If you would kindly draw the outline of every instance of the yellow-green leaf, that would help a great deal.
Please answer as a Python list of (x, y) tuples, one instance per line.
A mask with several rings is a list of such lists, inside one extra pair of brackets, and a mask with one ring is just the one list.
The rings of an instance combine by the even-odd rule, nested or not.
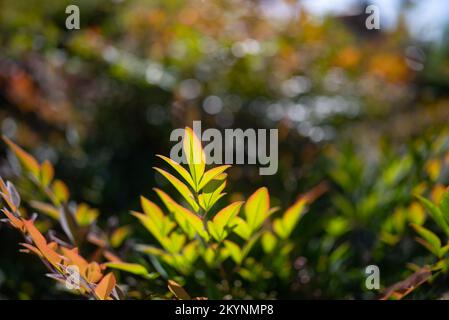
[(123, 271), (137, 275), (142, 276), (148, 279), (153, 279), (155, 278), (155, 274), (150, 274), (145, 267), (139, 264), (134, 263), (116, 262), (108, 262), (104, 264), (104, 265), (109, 268)]
[(267, 253), (269, 253), (273, 252), (273, 251), (276, 246), (277, 240), (273, 233), (269, 231), (267, 231), (263, 233), (261, 240), (263, 250)]
[(441, 248), (441, 242), (439, 238), (439, 237), (429, 230), (421, 226), (414, 224), (410, 225), (413, 227), (418, 234), (422, 237), (431, 245), (433, 250), (430, 250), (438, 256)]
[(266, 187), (262, 187), (252, 194), (245, 204), (244, 210), (247, 222), (252, 231), (256, 230), (263, 222), (266, 218), (269, 212), (270, 207), (270, 203), (268, 190)]
[(275, 229), (276, 233), (282, 238), (288, 238), (296, 225), (299, 221), (304, 210), (305, 206), (307, 203), (307, 199), (303, 198), (299, 198), (294, 205), (287, 209), (282, 218), (281, 222), (278, 223), (282, 226), (281, 227), (277, 226)]
[(201, 207), (207, 212), (212, 208), (217, 201), (225, 195), (225, 193), (222, 193), (226, 185), (226, 181), (227, 173), (221, 173), (209, 182), (203, 189), (202, 193), (198, 196), (198, 200)]
[(248, 240), (250, 237), (252, 233), (252, 232), (246, 221), (241, 218), (237, 216), (237, 217), (234, 218), (234, 221), (235, 225), (234, 232), (242, 238), (246, 240)]
[(185, 168), (175, 161), (169, 158), (162, 155), (156, 155), (165, 161), (175, 169), (190, 186), (194, 189), (196, 187), (194, 182), (191, 176), (187, 170)]
[(183, 148), (193, 181), (195, 184), (195, 190), (197, 190), (205, 169), (205, 157), (203, 149), (200, 141), (191, 128), (186, 127), (184, 133), (183, 144)]
[(197, 191), (199, 191), (203, 188), (210, 182), (215, 178), (221, 174), (227, 169), (231, 166), (229, 165), (224, 165), (222, 166), (216, 167), (211, 169), (204, 173), (204, 174), (199, 184)]
[(159, 168), (155, 167), (154, 169), (157, 171), (167, 179), (178, 191), (185, 199), (193, 209), (193, 210), (197, 212), (199, 208), (198, 204), (196, 202), (192, 193), (188, 187), (178, 179), (169, 173)]
[(54, 177), (54, 169), (51, 163), (47, 160), (41, 164), (40, 173), (40, 181), (41, 183), (44, 188), (48, 186), (53, 179)]
[(231, 241), (227, 240), (224, 241), (225, 246), (229, 252), (230, 255), (233, 260), (238, 264), (240, 264), (242, 261), (242, 255), (240, 247), (235, 243)]
[(214, 217), (212, 221), (214, 231), (216, 240), (219, 241), (223, 240), (227, 236), (227, 232), (225, 228), (230, 225), (239, 212), (242, 205), (243, 205), (243, 201), (239, 201), (231, 204), (219, 211)]
[(124, 226), (117, 228), (112, 234), (110, 240), (111, 245), (114, 249), (115, 248), (119, 247), (128, 236), (131, 232), (131, 228), (128, 226)]
[(60, 180), (55, 180), (52, 185), (52, 189), (55, 196), (57, 200), (61, 203), (65, 203), (69, 200), (69, 196), (70, 196), (69, 190), (65, 183)]
[(43, 202), (31, 200), (30, 203), (31, 206), (35, 209), (42, 213), (47, 215), (52, 218), (56, 220), (59, 220), (60, 214), (59, 210), (55, 207), (54, 206)]

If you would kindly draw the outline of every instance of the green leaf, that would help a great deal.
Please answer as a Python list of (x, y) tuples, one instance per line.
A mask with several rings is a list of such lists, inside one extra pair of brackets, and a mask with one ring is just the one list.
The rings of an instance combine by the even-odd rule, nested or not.
[(199, 255), (199, 243), (197, 240), (193, 240), (195, 241), (192, 241), (185, 246), (184, 245), (183, 254), (184, 259), (186, 259), (188, 263), (193, 264)]
[(440, 209), (442, 213), (443, 216), (448, 224), (449, 224), (449, 189), (447, 189), (445, 193), (442, 196), (440, 203)]
[(186, 127), (184, 133), (183, 144), (183, 148), (193, 181), (195, 185), (195, 191), (198, 191), (198, 187), (200, 183), (202, 177), (205, 170), (205, 157), (203, 149), (200, 141), (191, 128)]
[(199, 208), (198, 204), (196, 202), (192, 193), (188, 187), (178, 179), (169, 173), (163, 170), (156, 167), (154, 169), (157, 171), (167, 179), (178, 191), (185, 199), (189, 204), (195, 212), (197, 212)]
[(204, 228), (204, 224), (202, 219), (187, 209), (179, 205), (175, 207), (174, 211), (175, 217), (176, 215), (180, 219), (184, 218), (191, 227), (202, 237), (207, 241), (209, 240), (209, 236)]
[(147, 279), (153, 279), (157, 278), (158, 275), (155, 273), (149, 273), (145, 267), (139, 264), (134, 263), (116, 262), (108, 262), (104, 264), (104, 265), (109, 268), (123, 271), (137, 275), (141, 276)]
[(303, 198), (299, 198), (294, 205), (287, 209), (282, 218), (274, 220), (273, 226), (274, 230), (278, 236), (284, 239), (288, 238), (300, 219), (305, 207), (307, 203), (307, 199)]
[(438, 256), (440, 252), (441, 246), (441, 242), (439, 238), (439, 237), (429, 230), (421, 226), (415, 224), (411, 224), (411, 225), (419, 235), (425, 239), (431, 246), (431, 252), (432, 252)]
[(169, 196), (166, 193), (159, 189), (155, 188), (155, 191), (164, 203), (164, 204), (167, 208), (173, 215), (176, 221), (184, 232), (185, 232), (191, 240), (196, 234), (195, 230), (186, 219), (182, 214), (177, 213), (177, 208), (179, 205)]
[(62, 203), (67, 203), (70, 195), (69, 190), (65, 183), (60, 180), (55, 180), (52, 184), (52, 188), (54, 195), (56, 198), (57, 202)]
[(46, 188), (54, 178), (54, 169), (51, 163), (47, 160), (43, 162), (40, 169), (40, 181), (43, 187)]
[(201, 207), (207, 212), (215, 205), (215, 203), (225, 195), (225, 193), (222, 193), (226, 185), (226, 180), (227, 174), (223, 173), (218, 175), (203, 188), (203, 192), (198, 196), (198, 200)]
[(231, 257), (237, 264), (241, 264), (243, 256), (240, 248), (237, 244), (231, 241), (227, 240), (225, 240), (224, 243), (225, 246), (229, 252)]
[(234, 230), (235, 233), (245, 240), (247, 240), (251, 237), (252, 233), (252, 232), (249, 226), (246, 222), (246, 221), (241, 218), (237, 216), (237, 217), (234, 218), (235, 227)]
[(214, 217), (209, 225), (212, 225), (215, 233), (215, 240), (219, 241), (223, 240), (227, 235), (226, 227), (230, 225), (239, 212), (242, 205), (243, 205), (243, 201), (239, 201), (231, 204), (219, 211)]
[(164, 237), (165, 236), (161, 231), (153, 220), (148, 216), (144, 214), (137, 212), (132, 211), (131, 213), (134, 217), (138, 218), (144, 227), (161, 243), (163, 243)]
[(227, 169), (232, 166), (228, 165), (224, 165), (222, 166), (216, 167), (209, 170), (204, 174), (200, 182), (198, 187), (198, 191), (199, 191), (207, 185), (208, 183), (221, 174)]
[(249, 241), (245, 244), (242, 250), (242, 262), (245, 257), (246, 259), (246, 257), (254, 246), (256, 242), (257, 242), (260, 237), (261, 234), (260, 233), (251, 237)]
[(441, 229), (445, 232), (448, 237), (449, 235), (449, 226), (445, 219), (444, 218), (442, 213), (440, 209), (430, 201), (427, 199), (419, 195), (415, 195), (420, 201), (426, 209), (429, 214), (434, 220)]
[(267, 253), (272, 253), (275, 248), (277, 243), (277, 239), (273, 234), (272, 232), (268, 231), (267, 231), (263, 233), (261, 240), (263, 250)]
[(247, 222), (250, 228), (253, 232), (262, 225), (263, 221), (267, 218), (269, 211), (270, 207), (270, 203), (268, 190), (266, 187), (262, 187), (252, 194), (245, 204), (244, 210)]
[(128, 226), (123, 226), (118, 228), (111, 234), (110, 241), (112, 247), (115, 248), (119, 247), (129, 235), (131, 232), (131, 228)]
[(77, 207), (76, 209), (75, 216), (77, 223), (81, 226), (88, 226), (92, 224), (97, 218), (99, 215), (99, 211), (90, 207), (86, 204), (84, 203), (80, 203)]
[(175, 169), (190, 186), (194, 189), (195, 189), (195, 184), (191, 176), (187, 170), (185, 168), (175, 161), (169, 158), (162, 155), (156, 155), (165, 161)]
[(171, 253), (176, 253), (180, 252), (185, 243), (186, 239), (186, 235), (175, 232), (172, 232), (174, 233), (171, 233), (168, 239), (169, 240), (168, 242), (169, 244), (167, 250)]
[(141, 199), (141, 205), (145, 214), (155, 223), (161, 234), (161, 235), (165, 236), (175, 227), (175, 223), (167, 216), (165, 216), (161, 209), (154, 203), (142, 196)]

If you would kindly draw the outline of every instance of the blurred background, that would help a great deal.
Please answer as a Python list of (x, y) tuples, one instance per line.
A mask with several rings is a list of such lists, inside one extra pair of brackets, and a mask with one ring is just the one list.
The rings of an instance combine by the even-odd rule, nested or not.
[[(101, 210), (100, 223), (112, 217), (121, 223), (134, 223), (127, 212), (138, 207), (139, 195), (151, 196), (152, 187), (167, 185), (151, 168), (161, 164), (154, 154), (168, 154), (171, 146), (169, 136), (172, 130), (202, 119), (203, 128), (279, 128), (279, 172), (272, 176), (259, 176), (257, 166), (233, 166), (227, 191), (231, 196), (248, 195), (259, 186), (268, 186), (274, 204), (285, 208), (299, 194), (326, 180), (330, 190), (311, 209), (298, 231), (294, 281), (273, 296), (279, 297), (320, 298), (344, 298), (373, 297), (361, 288), (361, 267), (372, 261), (383, 261), (385, 285), (407, 274), (406, 263), (423, 250), (414, 245), (412, 236), (396, 239), (388, 220), (399, 207), (413, 205), (410, 192), (425, 179), (430, 185), (447, 183), (443, 159), (438, 168), (430, 161), (446, 152), (449, 123), (449, 2), (442, 0), (384, 0), (380, 1), (270, 0), (251, 1), (235, 0), (80, 0), (10, 1), (0, 0), (0, 122), (2, 134), (16, 141), (40, 160), (49, 159), (55, 164), (57, 176), (67, 183), (74, 199), (80, 199)], [(0, 298), (52, 298), (65, 296), (53, 289), (42, 275), (44, 268), (33, 262), (35, 258), (18, 253), (19, 236), (1, 224), (0, 229)], [(79, 5), (81, 18), (79, 30), (67, 30), (65, 8), (71, 4)], [(0, 175), (9, 178), (17, 173), (4, 144), (0, 148)], [(380, 29), (367, 30), (365, 8), (372, 3), (380, 9)]]

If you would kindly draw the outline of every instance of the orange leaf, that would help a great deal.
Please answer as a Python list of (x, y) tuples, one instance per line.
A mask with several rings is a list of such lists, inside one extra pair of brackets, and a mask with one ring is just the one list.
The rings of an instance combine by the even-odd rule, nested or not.
[(15, 216), (9, 211), (5, 208), (4, 207), (1, 211), (6, 215), (10, 222), (12, 226), (18, 229), (23, 231), (24, 229), (23, 221)]
[(13, 151), (15, 153), (22, 165), (36, 177), (40, 176), (39, 175), (40, 168), (39, 164), (36, 159), (26, 152), (24, 150), (14, 143), (9, 139), (3, 135), (3, 139)]
[(101, 300), (105, 300), (109, 298), (110, 295), (116, 284), (116, 280), (114, 274), (111, 272), (106, 275), (99, 283), (96, 288), (95, 291), (96, 296)]
[(60, 256), (52, 249), (48, 246), (45, 238), (35, 226), (32, 220), (24, 220), (23, 222), (25, 227), (36, 246), (45, 258), (54, 266), (58, 268), (62, 260), (61, 256)]

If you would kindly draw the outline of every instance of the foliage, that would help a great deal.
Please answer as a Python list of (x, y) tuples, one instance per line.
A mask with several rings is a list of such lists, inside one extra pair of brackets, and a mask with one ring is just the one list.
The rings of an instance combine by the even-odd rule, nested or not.
[[(229, 258), (235, 264), (230, 270), (249, 282), (261, 281), (260, 277), (269, 278), (274, 271), (283, 279), (289, 275), (289, 253), (293, 248), (293, 244), (289, 238), (311, 200), (318, 194), (310, 194), (301, 197), (281, 215), (271, 221), (270, 217), (279, 209), (270, 207), (270, 200), (267, 188), (260, 188), (245, 201), (234, 201), (211, 216), (216, 204), (225, 194), (227, 164), (206, 170), (206, 160), (201, 143), (190, 128), (185, 128), (183, 140), (183, 149), (188, 165), (188, 170), (178, 163), (160, 155), (186, 182), (183, 182), (165, 170), (154, 168), (171, 183), (183, 198), (185, 204), (181, 205), (160, 189), (154, 189), (168, 210), (166, 215), (158, 205), (141, 196), (141, 203), (144, 213), (132, 212), (164, 249), (146, 245), (136, 245), (137, 250), (158, 258), (173, 269), (172, 277), (190, 274), (201, 269), (197, 260), (201, 257), (206, 266), (205, 274), (209, 274), (218, 269), (225, 273), (224, 262)], [(47, 161), (41, 163), (7, 138), (3, 138), (19, 160), (28, 176), (46, 196), (50, 203), (33, 200), (29, 203), (31, 207), (59, 221), (69, 244), (51, 235), (53, 242), (48, 242), (34, 224), (36, 217), (27, 220), (19, 213), (20, 195), (11, 183), (1, 183), (2, 194), (7, 206), (3, 210), (10, 224), (24, 234), (29, 243), (23, 245), (30, 252), (37, 254), (52, 272), (49, 276), (63, 282), (68, 279), (67, 267), (73, 265), (79, 268), (82, 285), (79, 291), (83, 294), (106, 300), (112, 293), (115, 300), (124, 294), (116, 287), (113, 272), (103, 276), (102, 269), (111, 268), (131, 273), (150, 280), (156, 278), (157, 273), (149, 273), (143, 265), (124, 262), (111, 251), (127, 236), (127, 229), (119, 228), (109, 238), (93, 228), (98, 212), (84, 204), (77, 205), (74, 211), (69, 204), (69, 191), (63, 182), (54, 179), (54, 167)], [(98, 247), (94, 256), (103, 256), (110, 261), (100, 264), (95, 261), (89, 263), (79, 255), (78, 246), (90, 242)], [(266, 257), (264, 265), (251, 258), (250, 252), (259, 241)], [(239, 216), (242, 206), (244, 215)], [(174, 291), (172, 279), (170, 290)], [(163, 268), (162, 275), (168, 274)]]

